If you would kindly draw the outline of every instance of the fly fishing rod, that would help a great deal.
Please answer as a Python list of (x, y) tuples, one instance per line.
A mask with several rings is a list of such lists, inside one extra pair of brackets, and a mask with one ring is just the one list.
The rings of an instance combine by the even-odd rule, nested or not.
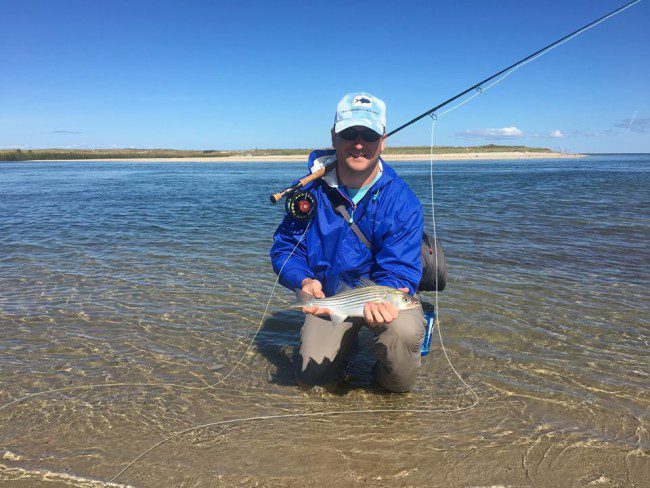
[[(500, 76), (513, 70), (530, 61), (572, 38), (630, 7), (640, 2), (642, 0), (633, 0), (578, 29), (553, 42), (483, 80), (473, 85), (441, 103), (403, 124), (386, 134), (387, 138), (427, 116), (433, 116), (436, 111), (475, 90), (482, 92), (482, 86)], [(320, 178), (336, 167), (337, 162), (335, 161), (315, 172), (305, 176), (293, 185), (281, 191), (270, 196), (271, 203), (275, 203), (287, 195), (303, 187), (309, 183)]]

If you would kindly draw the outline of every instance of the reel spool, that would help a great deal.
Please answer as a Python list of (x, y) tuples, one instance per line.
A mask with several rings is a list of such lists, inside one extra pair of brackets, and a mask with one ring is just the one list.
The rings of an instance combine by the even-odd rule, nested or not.
[(301, 190), (297, 190), (288, 196), (285, 202), (285, 208), (287, 213), (296, 220), (305, 221), (309, 219), (316, 211), (316, 200), (314, 196), (307, 191)]

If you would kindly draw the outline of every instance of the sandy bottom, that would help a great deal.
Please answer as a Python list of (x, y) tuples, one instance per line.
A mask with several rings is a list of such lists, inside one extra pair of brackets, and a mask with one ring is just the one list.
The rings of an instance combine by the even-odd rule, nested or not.
[[(108, 480), (140, 488), (193, 487), (409, 487), (414, 488), (525, 487), (645, 488), (650, 486), (650, 399), (648, 395), (648, 325), (650, 294), (646, 195), (650, 176), (637, 159), (589, 158), (589, 162), (560, 160), (475, 164), (448, 163), (437, 175), (439, 225), (449, 262), (450, 280), (439, 305), (445, 352), (437, 334), (411, 394), (389, 396), (372, 385), (373, 333), (365, 327), (349, 366), (349, 384), (337, 394), (297, 389), (294, 376), (303, 314), (288, 309), (295, 299), (289, 290), (277, 289), (268, 254), (271, 239), (284, 208), (254, 202), (267, 196), (269, 183), (288, 181), (300, 163), (273, 166), (271, 179), (259, 177), (259, 165), (191, 165), (99, 164), (12, 165), (2, 183), (6, 213), (0, 223), (0, 487), (77, 488), (108, 486)], [(416, 195), (426, 197), (430, 193), (429, 164), (403, 165), (403, 176)], [(475, 389), (480, 402), (472, 408), (474, 398), (454, 372)]]

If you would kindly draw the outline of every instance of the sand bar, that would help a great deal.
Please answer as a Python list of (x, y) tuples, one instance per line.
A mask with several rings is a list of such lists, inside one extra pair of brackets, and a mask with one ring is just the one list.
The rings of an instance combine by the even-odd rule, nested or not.
[[(309, 155), (282, 155), (254, 156), (242, 155), (222, 157), (198, 157), (176, 158), (129, 158), (83, 159), (73, 160), (82, 162), (91, 161), (100, 162), (113, 161), (136, 162), (281, 162), (306, 161)], [(505, 160), (550, 159), (572, 159), (586, 157), (581, 154), (571, 154), (551, 152), (467, 152), (460, 153), (434, 154), (434, 161), (463, 160)], [(388, 161), (429, 161), (430, 154), (385, 154), (384, 159)], [(35, 162), (52, 161), (61, 161), (59, 160), (31, 160)]]

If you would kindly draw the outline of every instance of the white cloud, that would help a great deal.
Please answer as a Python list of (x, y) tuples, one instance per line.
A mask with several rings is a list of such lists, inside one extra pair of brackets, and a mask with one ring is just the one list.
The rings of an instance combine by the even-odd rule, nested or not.
[(456, 134), (457, 136), (465, 138), (492, 139), (499, 139), (518, 138), (523, 137), (523, 132), (515, 126), (510, 127), (496, 128), (490, 128), (475, 130), (463, 131)]
[(560, 138), (564, 137), (564, 134), (559, 130), (554, 130), (549, 133), (548, 137), (553, 138)]

